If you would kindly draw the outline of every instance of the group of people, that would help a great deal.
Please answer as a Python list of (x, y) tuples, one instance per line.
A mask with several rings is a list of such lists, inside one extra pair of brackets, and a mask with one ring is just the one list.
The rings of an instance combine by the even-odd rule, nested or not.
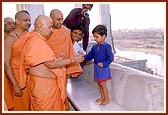
[[(97, 44), (92, 47), (91, 51), (87, 53), (88, 54), (83, 53), (84, 49), (82, 49), (78, 46), (77, 42), (83, 39), (86, 30), (81, 26), (72, 26), (70, 33), (64, 25), (63, 16), (62, 12), (58, 9), (53, 9), (50, 13), (50, 17), (44, 15), (40, 15), (35, 19), (34, 26), (34, 30), (27, 32), (31, 24), (31, 17), (29, 13), (24, 10), (18, 11), (15, 15), (15, 22), (9, 17), (4, 19), (4, 99), (4, 103), (6, 110), (13, 111), (42, 111), (46, 110), (51, 111), (66, 111), (70, 110), (67, 94), (66, 95), (67, 79), (70, 77), (77, 77), (83, 72), (81, 67), (79, 63), (85, 61), (89, 61), (94, 59), (94, 78), (98, 83), (100, 91), (101, 97), (95, 101), (100, 102), (101, 105), (105, 105), (109, 103), (108, 93), (106, 85), (106, 81), (111, 78), (109, 64), (113, 61), (114, 57), (109, 44), (104, 41), (107, 35), (107, 28), (103, 25), (98, 25), (93, 29), (92, 33)], [(83, 4), (83, 9), (92, 8), (87, 4)]]

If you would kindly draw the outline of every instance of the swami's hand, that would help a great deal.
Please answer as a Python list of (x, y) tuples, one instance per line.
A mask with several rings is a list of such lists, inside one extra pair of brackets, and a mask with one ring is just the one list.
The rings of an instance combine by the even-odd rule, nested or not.
[(19, 86), (17, 85), (15, 86), (14, 87), (14, 92), (15, 96), (20, 97), (22, 96), (22, 92)]
[(84, 56), (82, 55), (76, 55), (76, 56), (71, 58), (72, 63), (75, 62), (83, 62), (84, 60)]
[(87, 54), (86, 51), (81, 52), (79, 55), (82, 55), (83, 56)]

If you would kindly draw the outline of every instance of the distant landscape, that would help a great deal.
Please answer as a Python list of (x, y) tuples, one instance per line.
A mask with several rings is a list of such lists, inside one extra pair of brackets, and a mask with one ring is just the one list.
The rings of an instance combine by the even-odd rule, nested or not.
[(143, 52), (159, 55), (163, 56), (164, 54), (164, 47), (166, 50), (166, 46), (164, 46), (164, 29), (156, 29), (152, 28), (150, 29), (146, 29), (140, 30), (136, 29), (132, 30), (126, 30), (128, 29), (112, 31), (114, 46), (116, 48), (120, 50), (127, 50)]

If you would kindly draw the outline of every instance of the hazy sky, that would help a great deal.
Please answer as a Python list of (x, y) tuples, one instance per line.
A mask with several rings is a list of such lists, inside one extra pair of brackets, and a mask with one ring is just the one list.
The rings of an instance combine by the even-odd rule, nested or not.
[[(164, 28), (166, 23), (166, 2), (108, 2), (109, 5), (110, 3), (111, 22), (111, 26), (113, 30), (120, 29), (134, 29), (153, 28)], [(75, 7), (74, 3), (57, 3), (59, 2), (52, 3), (48, 2), (47, 4), (44, 4), (45, 12), (45, 14), (49, 16), (49, 14), (51, 10), (56, 8), (60, 9), (63, 13), (64, 14), (64, 18), (67, 16), (71, 9), (72, 9)], [(98, 23), (99, 5), (100, 3), (95, 2), (93, 7), (90, 13), (91, 24), (90, 25), (90, 30), (92, 30)], [(14, 17), (15, 11), (15, 3), (9, 4), (9, 2), (8, 2), (4, 4), (3, 5), (3, 16), (6, 17), (11, 16), (9, 17)]]
[(160, 28), (164, 28), (165, 23), (166, 19), (166, 4), (160, 3), (148, 3), (144, 2), (146, 3), (116, 3), (110, 4), (110, 10), (112, 19), (111, 19), (113, 29), (114, 28), (119, 28), (117, 29), (124, 28), (148, 28), (153, 27)]

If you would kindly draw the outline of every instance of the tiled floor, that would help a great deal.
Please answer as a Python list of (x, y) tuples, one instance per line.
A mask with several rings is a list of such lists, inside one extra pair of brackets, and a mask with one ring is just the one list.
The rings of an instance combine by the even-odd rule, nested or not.
[[(75, 79), (69, 79), (68, 84), (68, 85), (67, 89), (70, 100), (72, 100), (72, 101), (75, 105), (76, 106), (78, 107), (80, 111), (125, 111), (125, 109), (124, 109), (120, 106), (112, 101), (112, 99), (110, 99), (110, 104), (103, 106), (102, 106), (95, 102), (96, 99), (99, 98), (99, 93), (98, 89), (96, 89), (86, 82), (85, 82), (82, 80), (77, 78)], [(74, 109), (72, 108), (71, 108), (72, 110)]]

